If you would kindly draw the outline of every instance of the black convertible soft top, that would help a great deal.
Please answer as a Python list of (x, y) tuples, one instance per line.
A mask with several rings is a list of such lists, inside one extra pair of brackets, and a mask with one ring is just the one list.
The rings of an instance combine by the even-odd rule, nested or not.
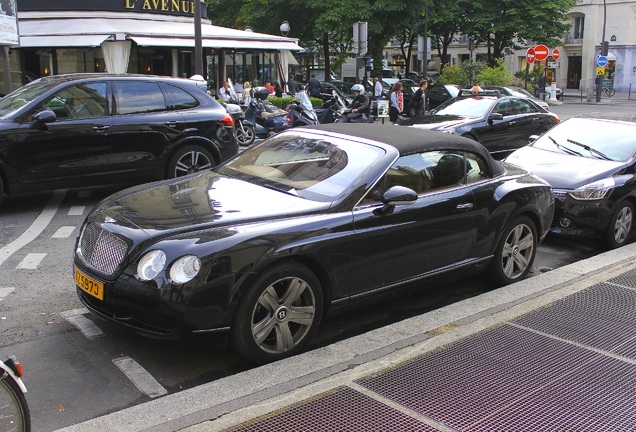
[(333, 123), (329, 124), (306, 126), (301, 128), (341, 134), (375, 141), (395, 147), (401, 156), (432, 150), (453, 150), (468, 151), (479, 155), (490, 165), (492, 174), (498, 174), (504, 171), (501, 164), (493, 159), (485, 147), (473, 140), (457, 135), (416, 128), (384, 125), (352, 123)]

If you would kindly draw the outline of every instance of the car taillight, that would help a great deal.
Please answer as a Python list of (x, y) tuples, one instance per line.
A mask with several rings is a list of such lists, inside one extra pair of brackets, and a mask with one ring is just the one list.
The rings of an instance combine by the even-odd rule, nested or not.
[(225, 126), (234, 126), (235, 123), (233, 117), (230, 115), (226, 113), (224, 116), (219, 122)]

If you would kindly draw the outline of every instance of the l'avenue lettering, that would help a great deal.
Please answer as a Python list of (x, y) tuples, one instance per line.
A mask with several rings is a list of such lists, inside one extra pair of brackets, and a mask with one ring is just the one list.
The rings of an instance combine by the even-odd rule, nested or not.
[(154, 11), (158, 11), (194, 14), (194, 2), (187, 0), (125, 0), (125, 9), (137, 9)]

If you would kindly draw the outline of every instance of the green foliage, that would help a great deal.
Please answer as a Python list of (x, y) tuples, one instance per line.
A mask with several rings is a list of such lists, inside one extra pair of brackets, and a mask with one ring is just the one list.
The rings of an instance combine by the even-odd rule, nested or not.
[(487, 66), (480, 72), (476, 76), (475, 81), (483, 85), (504, 85), (508, 84), (512, 81), (513, 77), (512, 73), (508, 70), (504, 64), (502, 59), (496, 59), (495, 66), (491, 67)]
[(438, 79), (439, 84), (456, 84), (462, 87), (468, 87), (469, 83), (469, 78), (465, 70), (459, 66), (455, 65), (445, 66)]

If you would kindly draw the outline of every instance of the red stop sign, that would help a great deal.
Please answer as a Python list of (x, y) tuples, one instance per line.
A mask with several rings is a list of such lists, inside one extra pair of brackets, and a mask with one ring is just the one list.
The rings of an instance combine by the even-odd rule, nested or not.
[(556, 48), (552, 50), (552, 57), (555, 61), (559, 59), (560, 55), (560, 51)]
[(530, 64), (534, 63), (535, 59), (535, 49), (533, 48), (528, 48), (526, 54), (526, 59), (529, 64)]
[(546, 60), (549, 54), (549, 50), (547, 46), (545, 45), (539, 45), (534, 48), (535, 52), (536, 60), (541, 61)]

